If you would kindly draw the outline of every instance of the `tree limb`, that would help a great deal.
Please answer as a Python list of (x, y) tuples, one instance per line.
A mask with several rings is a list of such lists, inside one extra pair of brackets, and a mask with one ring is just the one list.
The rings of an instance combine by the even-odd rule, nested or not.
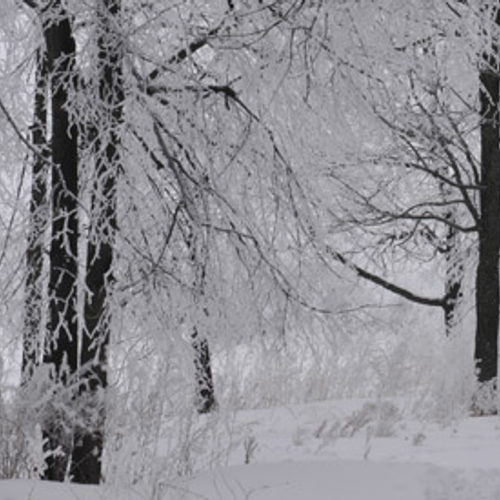
[(369, 272), (347, 260), (341, 253), (337, 252), (328, 247), (328, 251), (333, 258), (345, 266), (353, 270), (359, 277), (371, 282), (384, 289), (402, 297), (412, 302), (422, 305), (446, 309), (448, 302), (447, 296), (440, 298), (431, 298), (418, 295), (406, 289), (388, 281), (381, 277)]
[[(169, 58), (166, 66), (175, 65), (180, 63), (207, 45), (211, 39), (219, 33), (225, 24), (225, 17), (218, 25), (210, 30), (204, 35), (192, 41)], [(161, 75), (165, 68), (156, 68), (145, 78), (149, 82), (153, 82)], [(147, 90), (149, 91), (150, 83)]]
[(24, 4), (25, 4), (29, 7), (33, 9), (38, 9), (39, 6), (35, 0), (22, 0)]

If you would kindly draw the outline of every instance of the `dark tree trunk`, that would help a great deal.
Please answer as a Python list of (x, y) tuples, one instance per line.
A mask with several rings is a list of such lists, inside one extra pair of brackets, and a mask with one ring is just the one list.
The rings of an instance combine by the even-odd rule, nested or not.
[[(53, 0), (44, 11), (42, 20), (47, 52), (47, 60), (51, 87), (51, 143), (52, 147), (51, 226), (49, 285), (49, 321), (43, 362), (51, 366), (53, 382), (67, 387), (78, 367), (77, 285), (78, 252), (78, 133), (69, 114), (70, 98), (69, 87), (75, 75), (75, 43), (69, 16), (59, 0)], [(65, 421), (64, 411), (54, 407), (47, 417), (43, 429), (44, 436), (48, 441), (47, 451), (54, 451), (58, 446), (63, 454), (48, 457), (45, 479), (63, 481), (66, 475), (71, 447), (71, 425)]]
[(481, 217), (479, 229), (479, 260), (476, 279), (476, 298), (477, 322), (475, 356), (478, 380), (484, 382), (493, 380), (497, 375), (497, 371), (499, 312), (499, 270), (500, 232), (500, 159), (498, 118), (499, 86), (498, 73), (487, 70), (482, 70), (480, 79), (482, 87), (480, 96), (482, 116), (481, 133), (481, 182), (480, 201)]
[(47, 203), (48, 160), (47, 139), (47, 64), (44, 50), (39, 49), (36, 58), (35, 94), (34, 107), (34, 122), (32, 128), (32, 143), (38, 154), (34, 155), (32, 171), (29, 227), (26, 260), (27, 269), (26, 282), (25, 311), (23, 334), (22, 373), (22, 383), (24, 387), (31, 379), (35, 368), (41, 360), (43, 309), (43, 241), (48, 222)]
[[(500, 91), (496, 47), (492, 47), (492, 55), (483, 57), (483, 65), (480, 72), (481, 140), (481, 188), (480, 193), (479, 258), (476, 279), (476, 301), (477, 323), (475, 350), (475, 357), (478, 381), (481, 383), (494, 381), (497, 376), (498, 360), (499, 296), (499, 262), (500, 240), (500, 160), (499, 109)], [(500, 20), (498, 12), (495, 20), (498, 27)]]
[(110, 337), (111, 311), (109, 305), (113, 280), (112, 268), (117, 220), (116, 210), (117, 180), (120, 163), (120, 128), (122, 121), (123, 91), (121, 43), (116, 28), (120, 11), (120, 0), (104, 0), (98, 11), (99, 34), (98, 38), (99, 96), (98, 122), (94, 126), (99, 132), (95, 145), (96, 150), (95, 176), (92, 197), (91, 216), (87, 251), (86, 290), (84, 310), (85, 327), (82, 338), (81, 355), (81, 376), (80, 395), (87, 404), (86, 424), (78, 427), (74, 444), (71, 474), (74, 482), (89, 484), (99, 484), (101, 477), (101, 463), (104, 440), (105, 411), (103, 393), (107, 386), (107, 353)]

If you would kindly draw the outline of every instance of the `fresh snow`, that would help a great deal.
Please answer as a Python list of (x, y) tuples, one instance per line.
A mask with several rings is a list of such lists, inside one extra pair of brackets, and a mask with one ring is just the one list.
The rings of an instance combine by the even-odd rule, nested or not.
[(0, 500), (306, 500), (500, 500), (500, 419), (496, 417), (470, 417), (446, 423), (414, 421), (391, 403), (378, 404), (348, 401), (334, 401), (305, 405), (238, 412), (230, 430), (232, 445), (226, 465), (185, 478), (158, 484), (118, 488), (104, 485), (97, 487), (23, 480), (0, 480)]
[(500, 479), (497, 472), (478, 472), (466, 474), (459, 470), (445, 469), (429, 465), (410, 463), (405, 464), (339, 460), (326, 462), (299, 462), (235, 467), (205, 474), (196, 479), (190, 487), (195, 496), (187, 496), (183, 498), (206, 498), (217, 500), (249, 499), (254, 500), (407, 500), (445, 500), (500, 499)]

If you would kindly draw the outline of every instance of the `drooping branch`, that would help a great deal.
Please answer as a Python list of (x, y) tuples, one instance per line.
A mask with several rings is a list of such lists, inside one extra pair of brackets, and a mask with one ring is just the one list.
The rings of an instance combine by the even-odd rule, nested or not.
[(412, 302), (422, 305), (447, 309), (448, 300), (447, 296), (439, 298), (432, 298), (419, 295), (374, 274), (356, 265), (349, 261), (340, 253), (330, 248), (327, 250), (333, 258), (345, 266), (353, 270), (359, 277), (369, 281), (379, 286), (392, 293), (402, 297)]

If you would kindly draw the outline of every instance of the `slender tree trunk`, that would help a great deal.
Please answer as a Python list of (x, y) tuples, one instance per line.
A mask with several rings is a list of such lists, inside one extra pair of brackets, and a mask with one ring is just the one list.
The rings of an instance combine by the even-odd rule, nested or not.
[(188, 248), (191, 254), (190, 259), (194, 272), (193, 297), (196, 310), (195, 315), (196, 319), (193, 328), (191, 336), (191, 341), (194, 353), (194, 361), (196, 388), (196, 406), (198, 413), (203, 414), (211, 412), (216, 406), (215, 390), (211, 365), (211, 356), (208, 341), (205, 333), (206, 328), (203, 324), (204, 320), (208, 318), (208, 311), (205, 302), (205, 288), (207, 260), (203, 243), (195, 232), (197, 228), (193, 227), (191, 220), (188, 224), (191, 226), (189, 235), (187, 241)]
[(198, 413), (203, 414), (211, 412), (216, 406), (215, 392), (211, 364), (211, 358), (210, 351), (207, 339), (199, 335), (197, 327), (194, 327), (192, 335), (192, 344), (194, 351), (195, 376), (197, 385), (196, 392), (196, 405)]
[(87, 251), (86, 290), (84, 310), (85, 327), (82, 338), (81, 355), (81, 374), (80, 395), (87, 403), (87, 413), (84, 420), (85, 424), (78, 428), (72, 456), (72, 475), (74, 483), (99, 484), (101, 477), (101, 463), (104, 439), (105, 411), (103, 393), (107, 386), (107, 351), (109, 343), (111, 323), (110, 300), (113, 277), (112, 269), (114, 253), (114, 244), (117, 221), (116, 208), (117, 180), (120, 163), (120, 128), (122, 121), (123, 95), (121, 42), (116, 27), (119, 23), (120, 0), (103, 0), (98, 9), (99, 33), (98, 37), (99, 121), (95, 124), (99, 134), (95, 144), (96, 150), (95, 177), (92, 195), (91, 216)]
[[(484, 57), (483, 64), (480, 72), (481, 140), (481, 175), (480, 206), (481, 218), (479, 228), (479, 260), (476, 278), (476, 300), (477, 322), (475, 349), (478, 382), (482, 383), (494, 381), (497, 377), (498, 363), (499, 296), (500, 212), (500, 166), (499, 103), (500, 97), (499, 78), (496, 47), (492, 47), (492, 55)], [(499, 13), (496, 13), (496, 24), (500, 25)]]
[[(49, 283), (49, 321), (43, 362), (51, 366), (53, 383), (67, 387), (77, 369), (78, 336), (77, 311), (78, 230), (78, 132), (70, 117), (70, 84), (75, 75), (75, 54), (76, 48), (69, 16), (60, 0), (54, 0), (44, 9), (42, 23), (47, 50), (47, 59), (51, 88), (51, 143), (52, 147), (51, 226)], [(66, 421), (64, 410), (53, 408), (51, 414), (47, 415), (42, 430), (47, 443), (46, 451), (53, 452), (59, 447), (61, 452), (47, 458), (45, 479), (63, 481), (66, 475), (71, 447), (71, 424)]]
[[(453, 225), (459, 222), (459, 218), (456, 205), (450, 204), (444, 216), (449, 225), (446, 228), (446, 234), (444, 243), (441, 247), (440, 251), (444, 254), (445, 262), (445, 301), (443, 306), (445, 323), (445, 330), (446, 336), (451, 336), (453, 333), (458, 320), (457, 315), (459, 305), (463, 292), (464, 267), (460, 253), (460, 233)], [(450, 202), (455, 197), (452, 188), (447, 184), (443, 182), (439, 184), (443, 202)], [(449, 177), (451, 173), (445, 165), (440, 171), (444, 178)]]
[[(447, 228), (445, 255), (446, 264), (445, 277), (445, 290), (446, 302), (444, 308), (446, 336), (452, 336), (458, 320), (458, 309), (462, 295), (464, 268), (460, 252), (460, 239), (456, 229), (451, 226)], [(446, 219), (453, 220), (453, 214), (449, 212)]]
[(29, 228), (26, 261), (27, 268), (24, 327), (23, 332), (22, 385), (24, 386), (31, 380), (35, 368), (41, 361), (42, 342), (43, 304), (43, 239), (48, 224), (47, 201), (48, 162), (47, 137), (47, 68), (45, 51), (39, 48), (36, 58), (35, 94), (34, 107), (34, 122), (32, 128), (32, 144), (40, 154), (34, 156), (32, 171)]

